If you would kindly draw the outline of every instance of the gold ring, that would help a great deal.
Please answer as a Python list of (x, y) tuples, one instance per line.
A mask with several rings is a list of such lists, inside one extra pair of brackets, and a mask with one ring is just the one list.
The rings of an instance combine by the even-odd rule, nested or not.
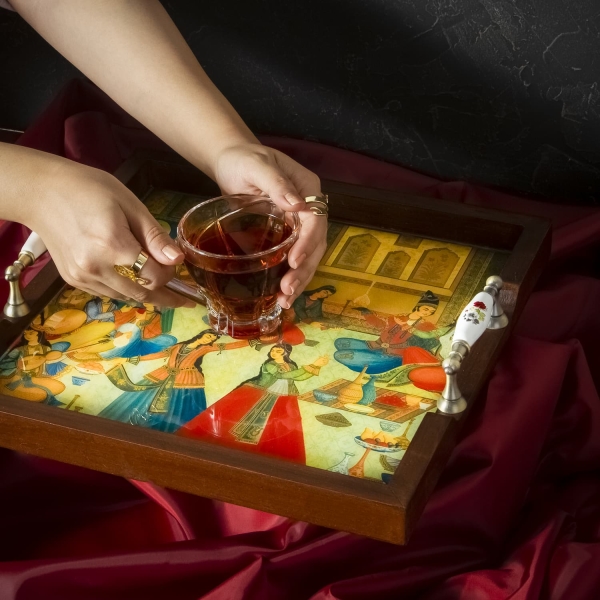
[(311, 211), (317, 216), (328, 216), (328, 198), (327, 194), (322, 196), (310, 196), (305, 198), (305, 201)]
[(131, 267), (124, 265), (114, 265), (114, 269), (118, 274), (131, 280), (141, 285), (147, 285), (150, 281), (139, 276), (140, 273), (143, 267), (146, 263), (148, 259), (148, 254), (141, 249), (134, 263)]
[(149, 256), (145, 251), (141, 250), (137, 258), (131, 268), (138, 277), (142, 269), (148, 260)]

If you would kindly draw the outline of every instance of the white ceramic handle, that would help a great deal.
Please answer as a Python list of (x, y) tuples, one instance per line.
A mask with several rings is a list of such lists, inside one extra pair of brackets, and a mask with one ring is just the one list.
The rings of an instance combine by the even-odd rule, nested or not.
[(453, 342), (462, 341), (471, 346), (477, 341), (486, 330), (491, 319), (494, 303), (493, 297), (488, 292), (481, 292), (476, 295), (462, 312), (456, 324), (455, 332), (453, 336)]
[(36, 261), (47, 249), (44, 243), (41, 239), (36, 233), (32, 232), (22, 248), (21, 252), (30, 252), (33, 256)]

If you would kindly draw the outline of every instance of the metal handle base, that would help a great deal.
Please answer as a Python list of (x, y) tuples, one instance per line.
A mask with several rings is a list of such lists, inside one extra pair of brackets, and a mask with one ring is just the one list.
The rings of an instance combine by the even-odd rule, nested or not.
[(494, 301), (491, 319), (487, 327), (487, 328), (492, 330), (503, 329), (508, 325), (509, 321), (500, 303), (499, 297), (500, 291), (503, 286), (503, 280), (498, 276), (491, 276), (486, 281), (486, 285), (483, 290), (488, 293), (493, 297)]
[(26, 302), (21, 291), (20, 280), (23, 271), (35, 261), (35, 257), (31, 253), (27, 251), (20, 254), (18, 260), (6, 269), (5, 274), (5, 279), (9, 284), (9, 295), (8, 300), (4, 308), (4, 314), (9, 318), (18, 318), (26, 316), (30, 312), (30, 308)]

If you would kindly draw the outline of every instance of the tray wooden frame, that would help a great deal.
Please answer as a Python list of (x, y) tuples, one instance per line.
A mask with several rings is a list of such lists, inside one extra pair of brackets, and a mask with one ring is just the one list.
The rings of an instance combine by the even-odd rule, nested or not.
[[(159, 485), (218, 500), (233, 503), (397, 544), (405, 544), (437, 481), (468, 411), (458, 418), (428, 412), (388, 485), (356, 478), (137, 427), (89, 415), (71, 412), (0, 395), (0, 446), (133, 479), (151, 481)], [(332, 219), (346, 223), (508, 251), (509, 257), (500, 275), (506, 283), (500, 298), (511, 322), (507, 329), (486, 332), (465, 361), (459, 377), (460, 386), (471, 407), (486, 380), (550, 253), (550, 223), (540, 219), (399, 193), (327, 181), (321, 185), (330, 198)], [(215, 196), (220, 192), (213, 182), (186, 162), (168, 153), (139, 153), (122, 165), (115, 175), (139, 196), (152, 187)], [(49, 262), (24, 290), (32, 310), (29, 316), (16, 320), (0, 319), (0, 354), (9, 346), (64, 284), (53, 262)]]

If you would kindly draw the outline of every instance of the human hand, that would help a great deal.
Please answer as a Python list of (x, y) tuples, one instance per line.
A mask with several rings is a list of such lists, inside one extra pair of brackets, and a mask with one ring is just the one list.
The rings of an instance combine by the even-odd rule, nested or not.
[[(49, 176), (44, 188), (47, 195), (40, 200), (42, 208), (34, 213), (26, 223), (40, 235), (54, 260), (61, 275), (69, 284), (94, 295), (174, 307), (189, 306), (194, 304), (163, 287), (174, 275), (174, 265), (183, 261), (183, 254), (134, 194), (112, 176), (102, 171), (64, 160)], [(144, 287), (116, 273), (113, 264), (133, 265), (142, 248), (150, 255), (140, 275), (151, 283)]]
[(213, 175), (224, 194), (242, 193), (255, 195), (266, 194), (283, 210), (297, 212), (302, 225), (299, 238), (289, 253), (288, 261), (291, 268), (281, 281), (281, 291), (278, 300), (282, 308), (289, 308), (311, 280), (326, 248), (327, 219), (322, 216), (317, 216), (307, 208), (303, 198), (321, 194), (320, 180), (317, 176), (281, 152), (258, 144), (248, 143), (226, 148), (215, 160)]

